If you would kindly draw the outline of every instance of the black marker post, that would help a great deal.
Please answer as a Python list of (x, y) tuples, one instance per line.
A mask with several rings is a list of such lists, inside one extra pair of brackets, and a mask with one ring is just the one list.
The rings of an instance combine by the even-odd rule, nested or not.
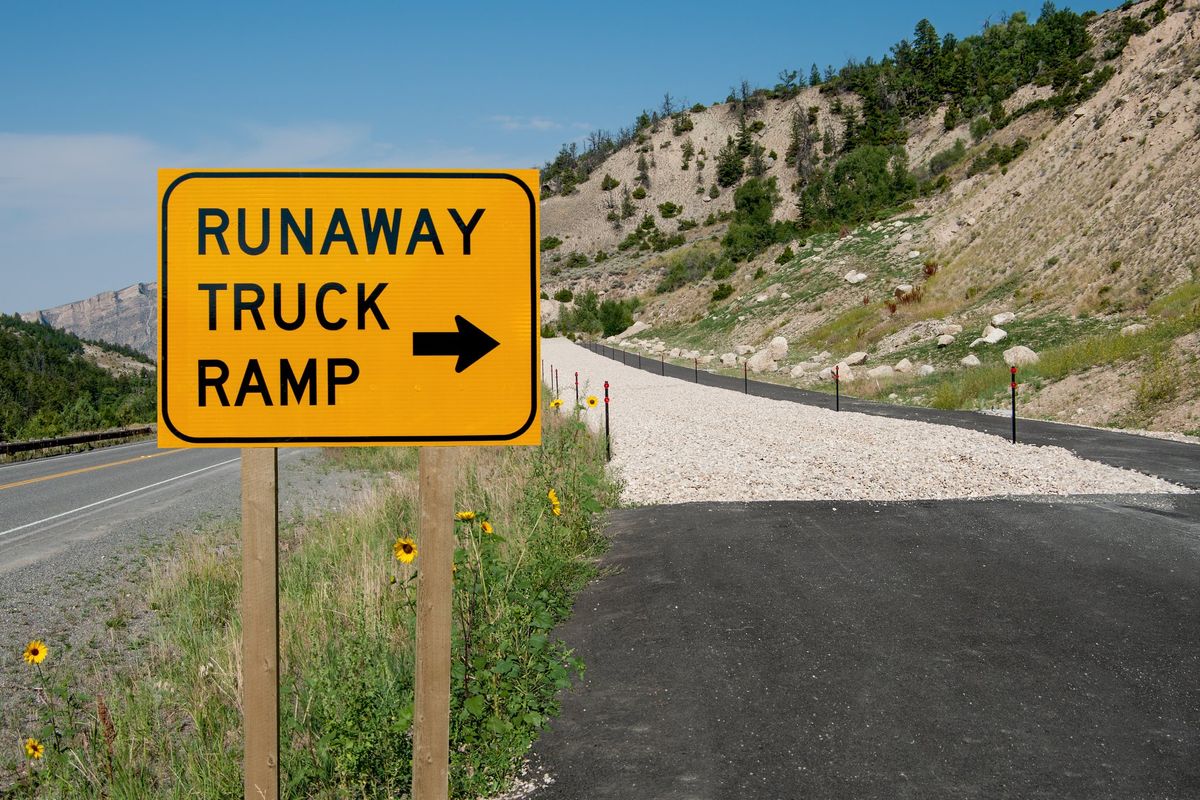
[(1011, 373), (1011, 389), (1012, 397), (1011, 402), (1012, 424), (1012, 443), (1017, 444), (1017, 414), (1016, 410), (1017, 404), (1017, 381), (1016, 376), (1017, 370), (1017, 366), (1012, 366), (1010, 371)]
[(610, 404), (609, 389), (609, 381), (604, 381), (605, 425), (606, 457), (606, 461), (611, 461), (610, 426), (609, 408)]
[(833, 376), (835, 383), (835, 411), (840, 411), (840, 384), (839, 367), (835, 365), (833, 369)]

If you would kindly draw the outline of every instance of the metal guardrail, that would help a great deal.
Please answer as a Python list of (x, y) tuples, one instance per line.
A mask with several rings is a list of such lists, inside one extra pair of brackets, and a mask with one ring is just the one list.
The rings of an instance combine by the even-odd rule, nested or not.
[(151, 434), (157, 427), (153, 425), (142, 425), (105, 431), (76, 434), (70, 436), (15, 442), (0, 442), (0, 455), (6, 455), (24, 452), (70, 446), (114, 439), (118, 439)]

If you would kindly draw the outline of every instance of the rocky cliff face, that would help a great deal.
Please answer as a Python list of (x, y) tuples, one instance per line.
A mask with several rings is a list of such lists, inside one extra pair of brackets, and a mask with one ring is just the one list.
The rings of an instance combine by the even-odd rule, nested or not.
[(95, 339), (127, 346), (144, 353), (152, 358), (156, 357), (157, 335), (157, 282), (135, 284), (117, 291), (105, 292), (90, 298), (49, 309), (20, 314), (27, 321), (39, 322), (64, 330), (86, 339)]

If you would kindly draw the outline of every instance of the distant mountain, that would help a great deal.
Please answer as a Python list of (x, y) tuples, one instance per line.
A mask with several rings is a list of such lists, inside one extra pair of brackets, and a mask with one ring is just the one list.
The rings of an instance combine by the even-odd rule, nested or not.
[(157, 282), (138, 283), (120, 290), (102, 293), (90, 298), (44, 310), (24, 313), (20, 315), (26, 321), (37, 322), (72, 333), (83, 339), (99, 340), (129, 347), (152, 358), (156, 358), (157, 322)]

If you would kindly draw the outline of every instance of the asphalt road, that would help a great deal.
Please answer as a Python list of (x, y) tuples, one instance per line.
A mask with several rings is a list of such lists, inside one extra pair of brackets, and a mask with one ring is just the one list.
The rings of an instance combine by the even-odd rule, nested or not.
[(239, 473), (239, 451), (224, 449), (158, 450), (153, 440), (0, 466), (0, 576), (58, 553), (67, 548), (151, 514), (164, 503), (176, 502), (214, 478), (234, 480)]
[[(1200, 489), (1200, 445), (1119, 432), (1018, 417), (1018, 438), (1022, 443), (1063, 447), (1084, 458), (1158, 477), (1194, 489)], [(843, 397), (840, 402), (841, 410), (901, 419), (917, 420), (980, 431), (1008, 438), (1011, 434), (1011, 418), (965, 411), (952, 411), (888, 404)], [(748, 389), (750, 394), (774, 399), (832, 408), (834, 398), (830, 394), (770, 383), (700, 371), (698, 376), (701, 383), (737, 391)], [(585, 346), (591, 351), (649, 372), (688, 381), (695, 381), (698, 373), (693, 369), (627, 353), (602, 344), (590, 343)], [(564, 371), (568, 365), (559, 365)]]
[(1200, 798), (1200, 495), (1059, 501), (1009, 499), (884, 504), (812, 502), (659, 506), (612, 512), (608, 528), (615, 539), (604, 565), (613, 571), (583, 591), (570, 620), (557, 632), (588, 664), (584, 686), (564, 695), (563, 712), (535, 746), (531, 763), (556, 781), (534, 793), (534, 798), (713, 798), (1075, 798), (1086, 799)]

